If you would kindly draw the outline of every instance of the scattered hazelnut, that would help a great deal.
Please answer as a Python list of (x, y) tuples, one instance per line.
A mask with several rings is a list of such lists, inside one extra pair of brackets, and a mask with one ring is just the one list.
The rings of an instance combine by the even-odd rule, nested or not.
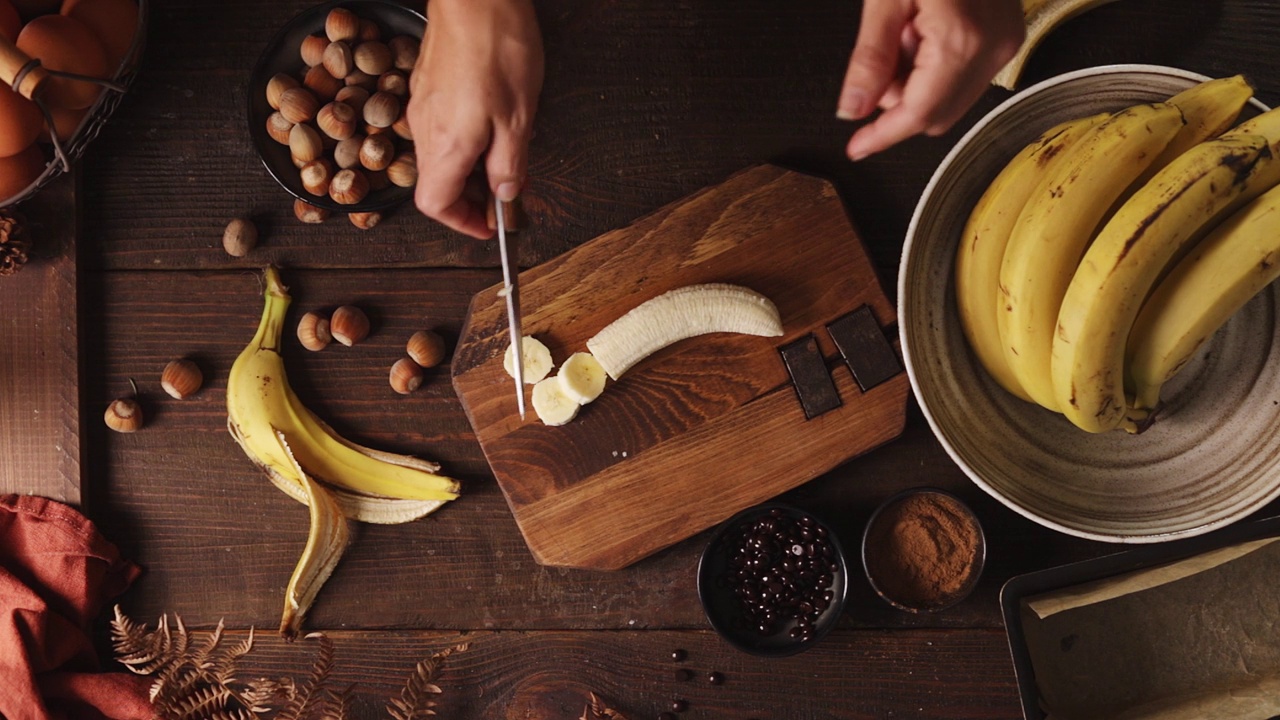
[(402, 139), (411, 141), (413, 140), (412, 129), (408, 121), (407, 108), (401, 112), (400, 116), (392, 126), (392, 131)]
[(360, 147), (359, 158), (361, 165), (367, 169), (375, 171), (386, 169), (395, 158), (395, 143), (387, 134), (371, 135), (365, 139)]
[(356, 117), (356, 111), (350, 106), (335, 100), (322, 107), (317, 114), (317, 124), (320, 130), (330, 138), (340, 141), (350, 137), (354, 134), (357, 126)]
[(393, 61), (392, 54), (388, 46), (380, 42), (364, 42), (357, 46), (354, 51), (355, 66), (363, 72), (373, 76), (379, 76), (393, 68)]
[(355, 306), (345, 305), (336, 309), (330, 319), (330, 332), (333, 338), (345, 346), (350, 347), (366, 338), (369, 332), (370, 324), (367, 315), (361, 310)]
[(332, 162), (325, 158), (319, 158), (304, 165), (300, 171), (300, 176), (304, 189), (313, 195), (320, 196), (326, 196), (335, 170)]
[(368, 181), (364, 174), (353, 168), (349, 168), (338, 171), (330, 182), (329, 195), (336, 202), (346, 205), (357, 204), (367, 196), (369, 189)]
[(374, 21), (366, 19), (361, 19), (360, 30), (358, 38), (361, 41), (378, 41), (381, 37), (381, 33), (379, 27)]
[(409, 356), (415, 363), (424, 368), (430, 368), (440, 364), (444, 360), (446, 353), (445, 342), (442, 337), (433, 331), (421, 330), (414, 333), (407, 343), (406, 349)]
[(266, 96), (270, 106), (277, 111), (280, 107), (280, 99), (285, 90), (300, 87), (298, 80), (288, 74), (280, 73), (273, 76), (268, 82), (266, 89)]
[(290, 151), (295, 163), (301, 167), (320, 157), (323, 148), (319, 133), (311, 127), (303, 123), (297, 123), (290, 131), (289, 143)]
[(379, 76), (377, 86), (377, 91), (386, 92), (401, 98), (406, 98), (409, 94), (407, 78), (400, 71), (391, 70)]
[(311, 35), (303, 39), (301, 46), (301, 56), (305, 64), (309, 67), (313, 67), (321, 65), (323, 61), (323, 53), (330, 43), (326, 37), (317, 35)]
[(381, 134), (386, 134), (392, 132), (390, 128), (382, 128), (373, 126), (366, 123), (364, 129), (364, 133), (369, 136)]
[(331, 42), (356, 40), (359, 36), (361, 21), (353, 12), (344, 8), (335, 8), (326, 16), (325, 31), (327, 36)]
[(370, 92), (364, 88), (354, 85), (346, 85), (336, 93), (335, 100), (346, 104), (352, 108), (357, 114), (361, 114), (365, 103), (369, 97)]
[(399, 187), (412, 187), (416, 184), (417, 178), (416, 156), (413, 152), (407, 151), (399, 154), (387, 168), (387, 175), (391, 183)]
[(289, 134), (294, 124), (285, 118), (283, 114), (278, 111), (271, 114), (268, 118), (266, 125), (267, 132), (270, 137), (277, 142), (283, 145), (289, 145)]
[(345, 79), (345, 84), (350, 87), (360, 87), (370, 92), (376, 91), (377, 77), (363, 72), (357, 69), (350, 74)]
[(297, 337), (303, 347), (311, 351), (319, 351), (325, 348), (333, 339), (330, 330), (330, 320), (314, 312), (307, 312), (301, 317), (297, 329)]
[(329, 217), (330, 211), (324, 208), (319, 207), (306, 202), (300, 199), (296, 199), (294, 203), (294, 213), (296, 218), (301, 221), (308, 224), (321, 224)]
[(123, 433), (129, 433), (134, 432), (142, 427), (144, 420), (142, 409), (135, 398), (123, 398), (115, 400), (109, 405), (104, 414), (104, 422), (110, 429)]
[(256, 246), (258, 235), (256, 227), (251, 221), (241, 218), (235, 218), (225, 228), (223, 238), (223, 247), (228, 254), (234, 257), (243, 257)]
[(323, 54), (323, 66), (332, 77), (339, 79), (343, 79), (352, 72), (355, 66), (351, 47), (346, 42), (340, 41), (329, 43)]
[(360, 163), (360, 149), (366, 137), (358, 134), (340, 141), (334, 148), (334, 160), (338, 168), (343, 169), (358, 167)]
[(375, 92), (368, 100), (363, 109), (364, 120), (371, 126), (379, 128), (389, 128), (400, 115), (401, 105), (399, 98), (387, 92)]
[(374, 211), (369, 212), (357, 212), (348, 214), (349, 219), (354, 226), (362, 230), (368, 230), (373, 228), (381, 221), (382, 217), (381, 213)]
[(343, 81), (335, 77), (323, 66), (316, 66), (307, 71), (303, 80), (303, 85), (312, 91), (319, 100), (326, 102), (334, 99), (337, 93), (343, 86)]
[(394, 391), (403, 395), (410, 394), (421, 386), (424, 376), (423, 369), (409, 358), (401, 358), (394, 363), (390, 371), (390, 384)]
[(411, 36), (401, 35), (390, 39), (388, 44), (393, 60), (393, 65), (396, 69), (408, 72), (412, 70), (417, 61), (421, 42)]
[(319, 109), (320, 105), (315, 95), (307, 89), (299, 87), (284, 90), (280, 98), (280, 106), (279, 110), (282, 116), (291, 123), (302, 123), (313, 119)]
[(199, 390), (203, 382), (203, 375), (201, 369), (190, 359), (180, 359), (169, 362), (165, 367), (162, 373), (161, 385), (165, 392), (176, 399), (183, 399), (193, 394)]

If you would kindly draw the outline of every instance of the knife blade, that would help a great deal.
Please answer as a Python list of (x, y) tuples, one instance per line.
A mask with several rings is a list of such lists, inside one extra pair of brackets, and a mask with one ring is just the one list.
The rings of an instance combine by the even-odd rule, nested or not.
[(516, 262), (517, 250), (514, 246), (514, 241), (508, 239), (505, 221), (504, 202), (495, 196), (495, 212), (508, 320), (508, 328), (513, 357), (514, 379), (518, 409), (521, 419), (525, 419), (526, 411), (524, 389), (524, 381), (522, 327), (518, 280), (518, 268)]

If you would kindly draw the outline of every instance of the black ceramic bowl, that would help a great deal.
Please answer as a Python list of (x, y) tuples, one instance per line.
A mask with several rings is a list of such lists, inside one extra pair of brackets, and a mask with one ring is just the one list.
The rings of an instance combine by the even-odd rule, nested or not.
[[(969, 506), (953, 494), (941, 489), (924, 487), (905, 490), (886, 499), (872, 514), (863, 533), (861, 551), (862, 564), (868, 580), (874, 591), (884, 600), (895, 608), (911, 613), (938, 612), (954, 606), (970, 595), (980, 579), (985, 562), (986, 547), (985, 536), (980, 522)], [(886, 550), (877, 546), (873, 538), (877, 536), (876, 529), (882, 522), (886, 522), (891, 509), (917, 496), (933, 496), (942, 502), (957, 521), (969, 523), (976, 536), (976, 546), (973, 554), (968, 559), (971, 564), (962, 584), (955, 590), (931, 602), (923, 602), (905, 596), (901, 591), (895, 592), (894, 583), (881, 576), (885, 563), (879, 554)]]
[(341, 213), (381, 211), (413, 198), (413, 189), (392, 185), (381, 190), (371, 191), (362, 202), (349, 205), (340, 204), (328, 197), (312, 195), (302, 185), (299, 173), (292, 160), (288, 147), (276, 142), (266, 133), (266, 121), (273, 111), (266, 99), (266, 87), (271, 78), (279, 72), (299, 78), (307, 69), (300, 56), (301, 41), (308, 35), (324, 33), (324, 24), (329, 11), (337, 7), (347, 8), (361, 18), (377, 23), (385, 40), (400, 34), (422, 39), (427, 19), (422, 14), (401, 4), (387, 0), (330, 0), (302, 12), (281, 28), (268, 43), (251, 74), (249, 83), (247, 120), (252, 141), (266, 169), (291, 195), (313, 205)]
[[(713, 628), (736, 649), (759, 656), (780, 657), (796, 654), (813, 646), (837, 624), (845, 605), (847, 588), (847, 564), (842, 547), (834, 531), (810, 513), (782, 504), (770, 503), (745, 510), (729, 519), (716, 530), (702, 555), (698, 569), (698, 592), (705, 614)], [(782, 613), (770, 633), (764, 634), (746, 610), (735, 575), (740, 564), (734, 558), (742, 547), (741, 538), (765, 518), (776, 518), (781, 526), (803, 523), (814, 537), (816, 554), (820, 556), (823, 537), (831, 550), (828, 560), (836, 568), (833, 572), (827, 567), (831, 582), (821, 587), (820, 582), (802, 583), (803, 590), (819, 595), (829, 593), (826, 609), (818, 608), (808, 639), (792, 637), (797, 620)], [(806, 556), (808, 543), (800, 542), (766, 548), (770, 565), (779, 568), (783, 559), (793, 560)], [(784, 585), (783, 595), (789, 594)]]

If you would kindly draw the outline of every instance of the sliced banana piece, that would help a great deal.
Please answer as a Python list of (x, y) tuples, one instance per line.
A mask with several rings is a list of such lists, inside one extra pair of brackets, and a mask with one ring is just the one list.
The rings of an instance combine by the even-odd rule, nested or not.
[(578, 352), (570, 356), (562, 365), (556, 377), (559, 382), (561, 392), (579, 404), (584, 405), (598, 398), (605, 388), (607, 375), (604, 369), (594, 356), (586, 352)]
[(654, 352), (683, 339), (714, 332), (728, 332), (770, 337), (782, 336), (783, 329), (779, 313), (774, 303), (764, 296), (748, 288), (731, 284), (713, 283), (677, 288), (642, 303), (604, 328), (587, 342), (587, 347), (609, 376), (616, 380), (632, 366)]
[(532, 393), (532, 405), (540, 420), (545, 424), (551, 426), (564, 425), (575, 418), (580, 406), (578, 402), (563, 391), (562, 385), (557, 377), (549, 377), (541, 380), (534, 385)]
[[(523, 360), (523, 379), (525, 384), (535, 384), (547, 377), (554, 365), (550, 351), (542, 342), (531, 336), (524, 336), (522, 340)], [(508, 346), (504, 356), (504, 368), (511, 377), (515, 376), (513, 344)]]

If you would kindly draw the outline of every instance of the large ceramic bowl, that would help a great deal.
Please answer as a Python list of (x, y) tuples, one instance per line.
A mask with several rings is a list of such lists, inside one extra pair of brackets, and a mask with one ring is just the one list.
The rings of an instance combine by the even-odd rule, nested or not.
[[(1092, 68), (1056, 77), (1024, 90), (992, 111), (958, 142), (931, 179), (910, 223), (899, 274), (899, 317), (902, 346), (912, 387), (933, 431), (952, 458), (977, 485), (1015, 511), (1043, 525), (1070, 534), (1102, 541), (1143, 543), (1201, 534), (1249, 515), (1280, 495), (1280, 327), (1276, 324), (1277, 288), (1273, 285), (1241, 310), (1164, 389), (1165, 409), (1151, 428), (1138, 436), (1119, 431), (1095, 435), (1078, 430), (1063, 417), (1015, 398), (990, 379), (969, 349), (960, 326), (954, 296), (953, 262), (964, 221), (986, 186), (1017, 151), (1043, 131), (1064, 120), (1166, 98), (1206, 78), (1166, 66), (1124, 65)], [(1266, 109), (1257, 103), (1248, 113)]]

